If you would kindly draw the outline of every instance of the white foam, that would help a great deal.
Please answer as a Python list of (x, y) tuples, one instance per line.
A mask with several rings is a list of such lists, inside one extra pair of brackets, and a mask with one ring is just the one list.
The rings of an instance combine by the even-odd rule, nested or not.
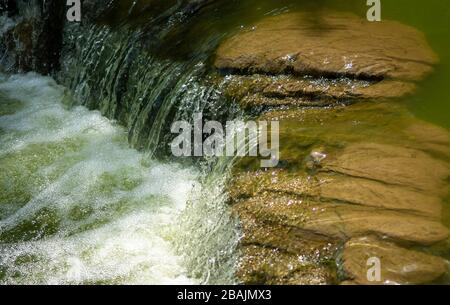
[[(50, 154), (20, 161), (19, 166), (38, 165), (30, 179), (29, 191), (32, 195), (31, 200), (22, 207), (17, 207), (0, 221), (0, 230), (10, 231), (27, 221), (34, 221), (38, 213), (46, 209), (51, 211), (50, 216), (60, 223), (57, 232), (22, 242), (18, 234), (16, 241), (0, 244), (0, 282), (7, 283), (57, 284), (62, 283), (92, 283), (105, 282), (139, 284), (192, 284), (198, 281), (188, 277), (181, 258), (174, 253), (173, 241), (176, 237), (174, 230), (177, 218), (184, 209), (193, 186), (200, 187), (197, 182), (197, 172), (191, 169), (183, 169), (178, 166), (151, 161), (149, 166), (144, 166), (143, 155), (128, 147), (124, 130), (94, 111), (90, 111), (83, 107), (69, 109), (63, 104), (64, 90), (50, 78), (32, 74), (12, 76), (0, 83), (0, 91), (11, 99), (19, 100), (23, 105), (21, 109), (12, 114), (0, 117), (1, 139), (0, 158), (16, 155), (22, 153)], [(73, 216), (74, 211), (78, 211), (84, 215), (78, 218)], [(52, 163), (38, 161), (50, 156)], [(57, 145), (44, 149), (39, 147), (51, 144)], [(38, 183), (30, 182), (38, 176)], [(2, 268), (5, 275), (1, 277)]]
[(17, 24), (17, 21), (12, 18), (8, 17), (9, 16), (5, 13), (1, 15), (0, 16), (0, 36), (2, 36), (6, 33), (13, 27)]

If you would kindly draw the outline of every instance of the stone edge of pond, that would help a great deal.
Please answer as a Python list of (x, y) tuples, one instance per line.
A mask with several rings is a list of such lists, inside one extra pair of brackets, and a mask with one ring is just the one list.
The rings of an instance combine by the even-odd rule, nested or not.
[[(382, 284), (417, 284), (434, 282), (448, 275), (448, 260), (429, 253), (432, 248), (447, 243), (450, 232), (442, 223), (442, 201), (449, 196), (450, 156), (450, 135), (446, 130), (414, 118), (397, 99), (413, 93), (418, 82), (431, 72), (438, 59), (427, 43), (423, 33), (397, 22), (370, 24), (353, 15), (327, 12), (318, 24), (303, 13), (292, 13), (265, 18), (248, 31), (242, 31), (227, 39), (218, 47), (215, 66), (223, 77), (218, 79), (224, 95), (260, 120), (279, 120), (280, 126), (281, 166), (275, 169), (259, 169), (256, 158), (243, 158), (235, 164), (229, 188), (230, 204), (234, 213), (240, 218), (243, 236), (240, 245), (241, 257), (237, 277), (246, 284), (369, 284), (367, 277), (367, 260), (373, 257), (381, 258)], [(315, 26), (323, 27), (325, 35), (315, 31)]]

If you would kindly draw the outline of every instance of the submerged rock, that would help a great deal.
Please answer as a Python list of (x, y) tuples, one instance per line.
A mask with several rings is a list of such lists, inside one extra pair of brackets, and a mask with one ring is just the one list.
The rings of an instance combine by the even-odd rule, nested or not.
[(91, 18), (112, 25), (116, 25), (126, 21), (128, 24), (139, 23), (144, 24), (152, 19), (159, 19), (162, 21), (169, 17), (182, 13), (188, 15), (196, 14), (200, 9), (218, 0), (142, 0), (138, 1), (132, 0), (114, 0), (110, 1), (100, 0), (87, 0), (83, 5), (87, 12), (89, 12)]
[(272, 285), (315, 285), (331, 283), (335, 281), (334, 275), (326, 267), (311, 263), (303, 260), (301, 256), (295, 257), (278, 249), (262, 248), (255, 245), (250, 245), (242, 248), (243, 255), (244, 259), (241, 261), (239, 271), (238, 277), (248, 284), (255, 284), (264, 283)]
[(352, 79), (345, 77), (335, 79), (323, 77), (314, 78), (310, 76), (295, 77), (293, 76), (268, 76), (257, 74), (249, 76), (234, 75), (230, 76), (221, 84), (226, 96), (239, 101), (240, 105), (245, 109), (251, 109), (258, 106), (278, 107), (281, 106), (327, 106), (366, 100), (381, 99), (389, 99), (403, 96), (412, 93), (415, 89), (415, 83), (391, 80), (375, 81)]
[[(446, 273), (449, 269), (449, 263), (441, 258), (420, 252), (399, 247), (393, 243), (379, 240), (372, 237), (361, 237), (349, 240), (345, 245), (342, 258), (344, 270), (346, 274), (354, 283), (361, 284), (413, 284), (430, 283), (438, 279)], [(367, 263), (370, 258), (377, 258), (380, 260), (381, 274), (380, 282), (369, 281), (367, 274)]]
[[(306, 257), (306, 261), (333, 274), (334, 270), (329, 263), (340, 254), (339, 244), (361, 236), (376, 236), (409, 245), (428, 246), (446, 240), (450, 232), (441, 222), (442, 200), (448, 196), (450, 170), (449, 155), (450, 139), (447, 131), (414, 118), (399, 104), (376, 103), (370, 105), (362, 103), (344, 107), (309, 109), (294, 109), (271, 111), (260, 116), (261, 120), (277, 119), (280, 123), (280, 168), (268, 170), (257, 169), (257, 161), (250, 158), (241, 160), (234, 166), (234, 177), (229, 193), (233, 209), (241, 219), (243, 234), (242, 247), (253, 246), (263, 251), (267, 248), (281, 251), (285, 262), (288, 256), (294, 263), (298, 256)], [(284, 282), (295, 281), (302, 284), (304, 279), (294, 279), (280, 272)], [(260, 273), (269, 272), (271, 280), (277, 282), (273, 277), (277, 265), (271, 269), (263, 268)], [(319, 277), (324, 283), (333, 283), (336, 275), (328, 277)], [(245, 270), (239, 274), (244, 274), (243, 281), (249, 280)], [(423, 136), (419, 130), (427, 130), (428, 137)], [(248, 260), (244, 255), (245, 267), (249, 267)], [(258, 273), (253, 266), (252, 274)], [(423, 265), (418, 265), (418, 273)]]
[[(333, 269), (329, 263), (339, 252), (337, 245), (350, 239), (362, 236), (373, 235), (402, 243), (428, 246), (446, 240), (450, 235), (450, 231), (440, 222), (442, 194), (438, 189), (417, 189), (406, 185), (406, 180), (401, 184), (392, 184), (388, 181), (405, 172), (404, 179), (408, 179), (408, 171), (418, 170), (417, 175), (410, 176), (411, 186), (422, 171), (413, 164), (405, 171), (405, 166), (401, 164), (386, 172), (384, 179), (375, 179), (370, 170), (362, 166), (359, 173), (365, 173), (359, 178), (340, 173), (331, 173), (326, 169), (328, 160), (324, 160), (322, 169), (313, 175), (301, 170), (292, 172), (285, 169), (279, 169), (268, 171), (246, 172), (236, 175), (230, 189), (231, 201), (235, 212), (241, 219), (243, 232), (242, 247), (252, 246), (252, 260), (256, 265), (251, 266), (245, 250), (241, 272), (243, 281), (254, 283), (255, 279), (248, 277), (249, 267), (252, 274), (259, 274), (257, 278), (269, 277), (270, 281), (257, 283), (301, 283), (314, 281), (308, 277), (295, 279), (279, 269), (281, 265), (275, 264), (269, 269), (262, 253), (271, 248), (269, 261), (280, 255), (280, 262), (297, 262), (299, 256), (303, 257), (306, 264), (321, 269), (325, 268), (331, 276), (315, 278), (323, 283), (333, 283)], [(448, 184), (444, 186), (448, 171), (440, 179), (436, 178), (436, 183), (443, 184), (443, 190), (448, 190)], [(368, 154), (367, 160), (377, 159), (377, 155)], [(342, 151), (329, 154), (333, 160), (335, 154), (339, 155)], [(439, 175), (438, 167), (432, 167), (434, 171)], [(422, 265), (418, 265), (417, 272), (421, 272)], [(260, 251), (256, 256), (257, 251), (255, 247), (259, 247)], [(428, 282), (425, 277), (422, 282)], [(394, 257), (399, 253), (393, 252)]]
[[(229, 193), (233, 211), (241, 218), (243, 237), (241, 241), (242, 259), (237, 276), (245, 283), (260, 284), (292, 284), (333, 283), (350, 278), (353, 283), (365, 283), (358, 272), (367, 269), (366, 262), (359, 266), (348, 257), (356, 247), (352, 242), (363, 236), (373, 236), (366, 241), (365, 249), (375, 248), (381, 243), (387, 250), (392, 249), (393, 257), (386, 261), (386, 269), (392, 264), (410, 266), (411, 273), (392, 269), (382, 280), (403, 283), (427, 283), (445, 274), (444, 259), (396, 246), (393, 242), (409, 246), (426, 247), (449, 239), (450, 230), (441, 223), (442, 200), (449, 195), (450, 159), (450, 136), (447, 131), (413, 117), (401, 104), (382, 101), (387, 98), (397, 98), (414, 91), (416, 82), (430, 72), (437, 59), (420, 32), (399, 23), (370, 24), (351, 14), (324, 14), (316, 23), (302, 13), (292, 13), (264, 19), (251, 31), (239, 33), (225, 41), (217, 50), (216, 67), (228, 75), (222, 81), (223, 93), (262, 120), (278, 120), (280, 124), (280, 167), (272, 170), (260, 170), (256, 158), (243, 158), (236, 163)], [(340, 276), (338, 271), (342, 266), (337, 258), (343, 255), (347, 278)], [(421, 260), (412, 267), (407, 264), (414, 257)], [(348, 106), (341, 105), (357, 101), (372, 101)], [(358, 261), (368, 251), (361, 251), (354, 259)], [(346, 243), (343, 252), (340, 246)]]
[[(384, 189), (358, 189), (355, 197), (352, 191), (340, 197), (338, 196), (347, 190), (338, 188), (335, 195), (334, 188), (327, 188), (325, 195), (322, 194), (323, 180), (311, 178), (300, 173), (290, 174), (276, 173), (278, 174), (260, 172), (256, 175), (261, 183), (247, 194), (239, 192), (240, 197), (235, 202), (234, 209), (240, 212), (249, 213), (261, 222), (270, 222), (284, 226), (293, 227), (316, 234), (337, 238), (344, 240), (349, 237), (373, 233), (381, 236), (388, 236), (393, 239), (424, 245), (429, 245), (446, 239), (449, 235), (449, 230), (440, 223), (440, 205), (430, 206), (431, 211), (423, 212), (425, 202), (403, 202), (403, 206), (396, 205), (394, 196), (401, 197), (403, 189), (386, 189), (395, 195), (389, 198), (390, 202), (381, 204), (376, 197), (382, 197)], [(255, 174), (242, 177), (236, 181), (234, 188), (239, 187), (245, 189), (245, 184), (252, 184), (248, 180)], [(362, 205), (356, 201), (362, 198)], [(334, 187), (340, 186), (330, 183)], [(357, 184), (351, 186), (357, 188)], [(346, 201), (347, 197), (351, 201)], [(435, 200), (435, 204), (440, 202)]]
[(447, 195), (450, 191), (444, 187), (448, 184), (445, 179), (450, 176), (450, 168), (448, 163), (435, 159), (424, 153), (416, 150), (404, 148), (397, 146), (371, 143), (351, 144), (336, 156), (333, 160), (329, 160), (322, 170), (346, 175), (352, 177), (369, 179), (372, 181), (379, 181), (389, 185), (394, 185), (420, 191), (428, 192), (441, 195)]

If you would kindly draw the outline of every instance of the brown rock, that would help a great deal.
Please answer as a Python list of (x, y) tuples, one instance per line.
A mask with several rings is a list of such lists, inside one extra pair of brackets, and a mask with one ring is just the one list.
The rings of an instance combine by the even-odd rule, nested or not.
[(259, 183), (255, 183), (255, 174), (245, 174), (230, 187), (236, 191), (231, 193), (233, 202), (233, 211), (239, 216), (243, 235), (240, 243), (241, 251), (241, 263), (238, 267), (237, 276), (245, 284), (296, 284), (335, 283), (336, 274), (332, 263), (339, 248), (339, 243), (353, 237), (372, 235), (399, 241), (425, 245), (429, 245), (448, 238), (450, 232), (437, 220), (412, 214), (408, 211), (400, 211), (329, 201), (322, 197), (309, 196), (317, 192), (314, 188), (315, 183), (307, 178), (303, 181), (294, 175), (288, 179), (280, 173), (274, 176), (272, 172), (257, 173)]
[[(290, 162), (286, 169), (245, 171), (246, 165), (238, 164), (235, 168), (233, 183), (230, 187), (230, 196), (234, 210), (241, 220), (243, 236), (240, 247), (253, 247), (261, 250), (257, 260), (246, 257), (247, 252), (243, 250), (243, 264), (237, 273), (251, 283), (264, 279), (271, 283), (281, 282), (288, 283), (291, 279), (301, 283), (301, 275), (308, 281), (312, 279), (301, 273), (290, 273), (275, 263), (270, 269), (263, 255), (270, 255), (270, 263), (282, 254), (284, 265), (295, 261), (300, 256), (311, 264), (327, 270), (328, 274), (335, 274), (329, 263), (337, 253), (337, 244), (352, 238), (371, 235), (396, 241), (410, 245), (434, 245), (449, 238), (449, 230), (440, 222), (443, 198), (448, 192), (449, 164), (438, 156), (444, 156), (447, 138), (445, 131), (403, 114), (402, 109), (393, 106), (390, 112), (379, 103), (369, 106), (360, 104), (340, 109), (315, 109), (269, 112), (260, 118), (281, 120), (281, 159)], [(429, 139), (420, 133), (415, 126), (425, 126), (430, 135)], [(378, 143), (366, 142), (368, 137)], [(386, 130), (391, 137), (386, 138)], [(248, 269), (253, 274), (249, 278)], [(272, 252), (263, 252), (269, 248)]]
[(303, 160), (312, 147), (325, 146), (329, 149), (345, 147), (350, 143), (364, 142), (368, 139), (374, 142), (418, 150), (426, 153), (431, 156), (449, 161), (450, 153), (450, 133), (446, 130), (435, 125), (420, 120), (414, 117), (401, 105), (397, 103), (379, 102), (356, 104), (345, 106), (337, 106), (330, 108), (318, 108), (273, 110), (260, 116), (260, 120), (278, 120), (280, 124), (280, 138), (281, 158), (285, 161), (289, 162), (290, 166)]
[(252, 109), (257, 106), (275, 107), (286, 106), (316, 106), (321, 107), (364, 100), (397, 98), (413, 92), (417, 86), (412, 82), (423, 79), (433, 68), (438, 59), (427, 43), (424, 35), (415, 29), (397, 22), (387, 21), (380, 23), (373, 23), (352, 14), (325, 11), (315, 16), (318, 20), (312, 20), (309, 13), (291, 13), (265, 18), (255, 25), (251, 31), (242, 31), (224, 41), (217, 50), (215, 67), (230, 75), (222, 82), (223, 93), (238, 101), (244, 109)]
[[(241, 244), (245, 246), (251, 245), (282, 250), (284, 253), (294, 255), (296, 260), (301, 252), (303, 259), (311, 261), (330, 260), (333, 256), (337, 248), (336, 240), (321, 234), (305, 230), (299, 227), (290, 226), (274, 221), (269, 217), (259, 216), (256, 211), (242, 205), (234, 210), (238, 212), (242, 225), (242, 234)], [(291, 202), (295, 201), (294, 198)]]
[(262, 222), (275, 224), (314, 234), (345, 240), (352, 237), (371, 234), (375, 234), (381, 237), (389, 237), (396, 240), (425, 245), (430, 245), (446, 239), (450, 236), (450, 231), (438, 221), (426, 217), (390, 210), (338, 203), (323, 203), (317, 202), (313, 199), (305, 198), (300, 199), (295, 196), (264, 192), (262, 194), (240, 202), (234, 207), (240, 216), (246, 212)]
[[(416, 251), (406, 249), (399, 247), (392, 243), (376, 239), (372, 237), (361, 237), (349, 240), (345, 245), (343, 256), (343, 267), (348, 276), (352, 279), (353, 283), (364, 284), (417, 284), (430, 283), (442, 276), (449, 270), (449, 266), (448, 262), (441, 258)], [(380, 262), (381, 272), (381, 282), (373, 282), (368, 280), (367, 273), (370, 266), (367, 266), (368, 259), (373, 257), (378, 258)]]
[[(243, 158), (234, 167), (234, 180), (230, 188), (230, 198), (234, 212), (241, 218), (243, 236), (241, 241), (242, 259), (237, 276), (246, 283), (262, 284), (301, 283), (333, 283), (336, 278), (334, 259), (341, 243), (347, 242), (344, 255), (344, 267), (350, 277), (345, 284), (366, 284), (357, 273), (366, 267), (367, 257), (363, 265), (353, 264), (348, 255), (356, 251), (355, 260), (376, 248), (380, 256), (391, 251), (392, 257), (386, 261), (387, 281), (402, 283), (420, 283), (433, 281), (442, 275), (443, 259), (379, 241), (384, 238), (410, 246), (427, 246), (440, 244), (450, 236), (450, 230), (441, 223), (442, 199), (449, 194), (450, 158), (450, 135), (446, 131), (415, 118), (399, 103), (386, 103), (384, 99), (400, 97), (413, 92), (417, 82), (430, 73), (437, 59), (421, 32), (396, 22), (371, 23), (352, 14), (324, 12), (313, 21), (307, 13), (290, 13), (262, 19), (251, 31), (242, 31), (224, 41), (217, 51), (215, 66), (228, 76), (218, 80), (225, 95), (253, 113), (273, 109), (259, 116), (260, 120), (280, 120), (280, 168), (260, 172), (253, 158)], [(359, 253), (355, 240), (362, 236), (372, 236)], [(310, 108), (310, 106), (334, 106), (326, 108)], [(362, 100), (373, 103), (354, 104)], [(415, 259), (419, 262), (415, 265), (410, 263)]]
[(253, 285), (255, 284), (278, 285), (307, 285), (330, 284), (336, 282), (335, 275), (327, 267), (304, 261), (298, 256), (293, 257), (277, 249), (273, 249), (255, 246), (246, 246), (241, 249), (243, 255), (239, 265), (237, 275), (242, 283)]
[(447, 163), (436, 159), (420, 151), (391, 145), (371, 143), (360, 143), (350, 145), (343, 150), (342, 153), (330, 158), (324, 162), (323, 170), (341, 173), (349, 176), (369, 179), (416, 190), (426, 191), (436, 194), (447, 195), (449, 191), (446, 179), (450, 176), (450, 168)]
[(423, 34), (413, 28), (394, 21), (386, 21), (378, 23), (371, 23), (364, 19), (349, 13), (336, 13), (325, 11), (312, 19), (308, 13), (290, 13), (266, 18), (254, 25), (253, 30), (240, 32), (227, 40), (219, 47), (215, 64), (218, 69), (240, 70), (244, 72), (278, 74), (283, 73), (308, 74), (328, 76), (339, 75), (361, 78), (389, 78), (407, 80), (419, 80), (432, 70), (432, 65), (437, 62), (437, 57), (427, 44)]
[(440, 219), (442, 209), (441, 200), (439, 197), (405, 188), (366, 179), (355, 178), (338, 175), (320, 175), (320, 192), (321, 198), (328, 200), (336, 200), (340, 202), (345, 202), (358, 205), (381, 208), (381, 209), (401, 211), (408, 213), (415, 213), (421, 215)]
[(415, 84), (408, 82), (388, 80), (378, 81), (369, 81), (344, 78), (337, 79), (321, 78), (283, 76), (279, 77), (271, 76), (258, 75), (247, 76), (235, 75), (229, 77), (222, 83), (222, 87), (226, 95), (238, 100), (244, 109), (250, 109), (258, 105), (271, 106), (327, 106), (364, 100), (394, 98), (403, 96), (412, 93), (415, 89)]
[(450, 235), (450, 231), (438, 221), (433, 220), (418, 216), (391, 211), (339, 205), (324, 206), (316, 206), (317, 213), (306, 222), (303, 228), (338, 238), (345, 239), (350, 237), (364, 235), (372, 233), (382, 237), (387, 236), (393, 239), (410, 242), (423, 245), (431, 245), (445, 239)]

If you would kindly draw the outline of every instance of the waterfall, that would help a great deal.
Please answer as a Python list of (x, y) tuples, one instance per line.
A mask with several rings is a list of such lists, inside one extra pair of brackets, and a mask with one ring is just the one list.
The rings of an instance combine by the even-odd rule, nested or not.
[[(237, 224), (228, 211), (224, 190), (228, 160), (175, 160), (169, 155), (170, 124), (177, 119), (191, 120), (192, 113), (202, 111), (205, 117), (226, 118), (237, 114), (221, 98), (220, 89), (209, 76), (206, 63), (220, 36), (208, 37), (196, 56), (165, 56), (154, 41), (167, 39), (174, 27), (182, 25), (186, 17), (178, 4), (144, 26), (126, 22), (111, 26), (101, 22), (89, 24), (66, 24), (60, 71), (53, 75), (61, 86), (49, 78), (33, 74), (22, 76), (4, 76), (0, 85), (1, 99), (11, 101), (4, 113), (0, 113), (2, 148), (0, 155), (3, 164), (13, 166), (9, 171), (15, 176), (18, 188), (2, 195), (2, 201), (11, 203), (0, 211), (0, 283), (234, 283), (234, 270), (237, 260), (236, 248), (239, 236)], [(27, 178), (35, 183), (29, 187), (22, 186)], [(21, 170), (30, 175), (22, 177)]]
[(209, 56), (206, 52), (185, 61), (178, 61), (152, 54), (146, 47), (142, 37), (142, 30), (125, 28), (115, 29), (102, 25), (92, 25), (80, 33), (75, 29), (66, 34), (67, 53), (63, 53), (62, 70), (58, 76), (59, 80), (70, 88), (75, 96), (75, 100), (92, 109), (99, 109), (103, 115), (117, 120), (128, 129), (130, 143), (135, 147), (145, 151), (151, 156), (158, 152), (160, 156), (168, 153), (166, 136), (170, 131), (170, 124), (177, 119), (191, 119), (192, 113), (203, 111), (205, 116), (214, 115), (214, 119), (230, 117), (230, 109), (226, 109), (217, 87), (205, 80), (206, 70), (205, 63)]

